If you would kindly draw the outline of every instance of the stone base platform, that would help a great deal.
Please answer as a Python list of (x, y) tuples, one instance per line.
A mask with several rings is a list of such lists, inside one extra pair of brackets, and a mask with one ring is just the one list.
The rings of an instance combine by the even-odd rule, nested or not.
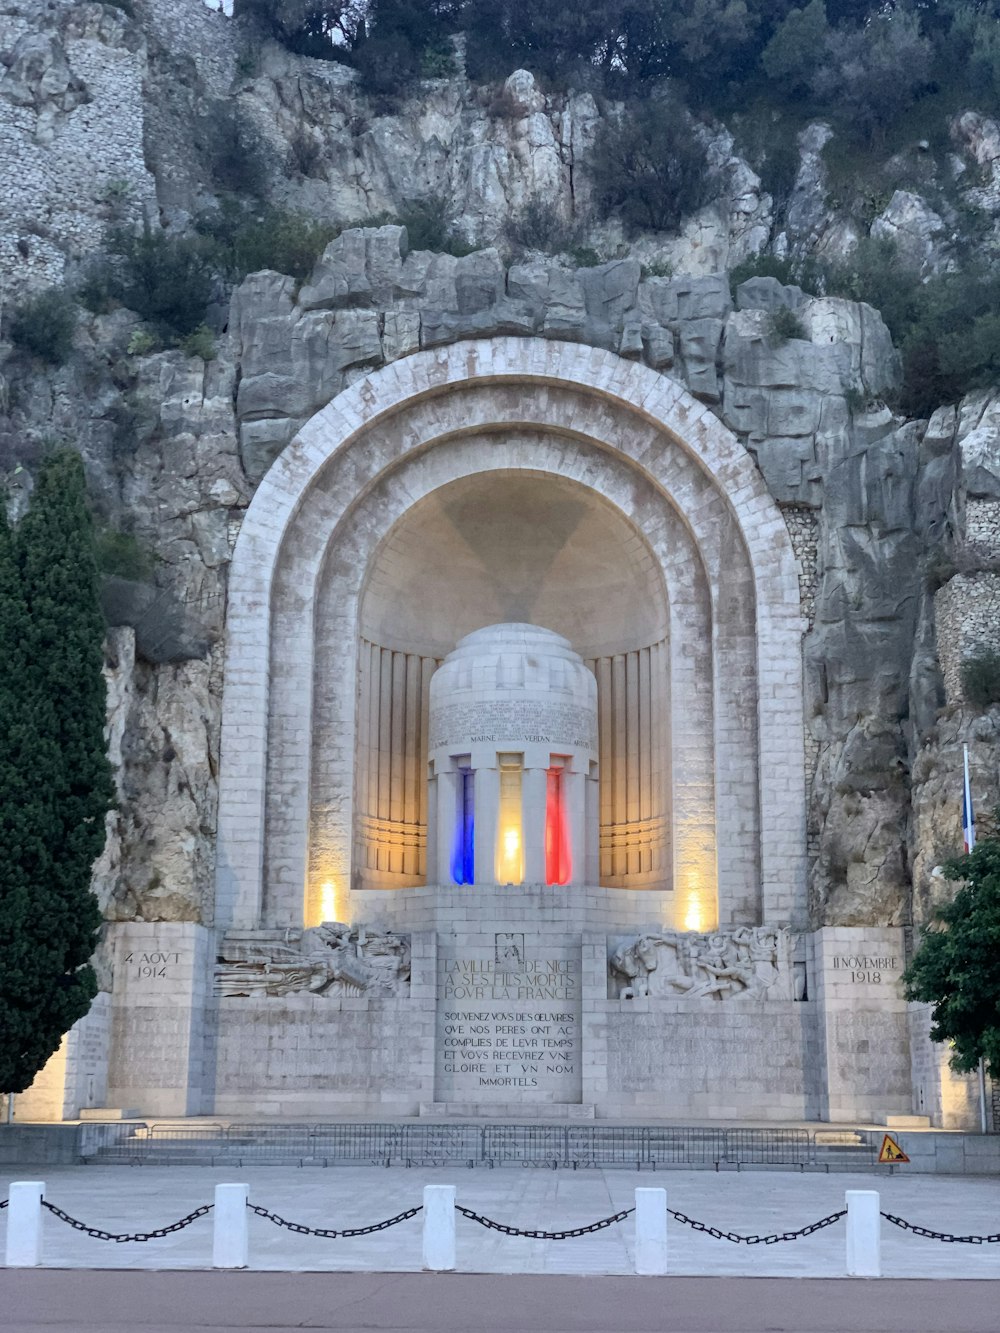
[(428, 1102), (420, 1104), (419, 1111), (420, 1118), (502, 1121), (519, 1120), (537, 1122), (594, 1121), (596, 1117), (595, 1104), (529, 1103)]

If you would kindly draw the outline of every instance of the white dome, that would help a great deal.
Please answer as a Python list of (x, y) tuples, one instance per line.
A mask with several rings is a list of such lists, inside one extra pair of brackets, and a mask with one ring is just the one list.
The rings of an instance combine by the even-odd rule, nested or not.
[(566, 638), (542, 627), (524, 623), (502, 623), (478, 630), (463, 638), (432, 677), (430, 689), (430, 751), (488, 743), (500, 748), (539, 743), (587, 751), (596, 751), (597, 681)]

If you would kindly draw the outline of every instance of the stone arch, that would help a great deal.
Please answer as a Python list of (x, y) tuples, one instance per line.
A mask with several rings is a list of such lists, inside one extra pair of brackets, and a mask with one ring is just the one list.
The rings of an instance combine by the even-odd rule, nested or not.
[[(466, 470), (501, 461), (504, 439), (517, 431), (542, 431), (560, 459), (546, 466), (596, 486), (609, 467), (623, 489), (634, 478), (633, 519), (656, 548), (668, 526), (675, 534), (673, 584), (698, 567), (703, 571), (713, 669), (699, 687), (712, 698), (709, 744), (714, 758), (713, 800), (719, 813), (718, 876), (729, 919), (801, 919), (804, 914), (804, 791), (799, 603), (795, 564), (787, 529), (750, 456), (714, 416), (670, 379), (598, 349), (524, 339), (498, 339), (418, 353), (357, 382), (308, 422), (263, 479), (242, 524), (231, 571), (221, 762), (217, 887), (217, 923), (251, 928), (261, 922), (266, 869), (270, 901), (301, 902), (305, 880), (312, 759), (313, 689), (321, 582), (337, 540), (360, 505), (379, 508), (381, 492), (395, 476), (398, 500), (407, 494), (407, 470), (464, 450)], [(357, 637), (356, 602), (328, 600), (320, 633), (350, 645)], [(715, 856), (715, 819), (710, 832), (696, 831)]]

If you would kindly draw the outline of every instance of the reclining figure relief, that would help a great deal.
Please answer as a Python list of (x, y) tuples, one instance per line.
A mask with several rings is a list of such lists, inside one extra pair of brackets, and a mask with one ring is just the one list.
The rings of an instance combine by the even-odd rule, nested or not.
[[(214, 974), (216, 994), (221, 997), (282, 996), (303, 992), (332, 997), (389, 997), (409, 994), (410, 973), (410, 938), (389, 932), (371, 932), (339, 923), (325, 923), (303, 931), (296, 943), (230, 948), (225, 943)], [(227, 957), (227, 953), (246, 955)]]

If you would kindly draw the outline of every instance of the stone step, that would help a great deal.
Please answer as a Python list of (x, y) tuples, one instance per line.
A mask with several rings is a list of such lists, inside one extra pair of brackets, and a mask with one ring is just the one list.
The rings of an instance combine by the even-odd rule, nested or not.
[(138, 1109), (124, 1108), (98, 1108), (81, 1108), (78, 1117), (80, 1121), (108, 1122), (142, 1120), (142, 1114)]
[(594, 1104), (562, 1103), (528, 1103), (427, 1102), (419, 1105), (419, 1114), (422, 1119), (440, 1119), (487, 1120), (495, 1122), (518, 1121), (591, 1121), (595, 1119), (596, 1109)]

